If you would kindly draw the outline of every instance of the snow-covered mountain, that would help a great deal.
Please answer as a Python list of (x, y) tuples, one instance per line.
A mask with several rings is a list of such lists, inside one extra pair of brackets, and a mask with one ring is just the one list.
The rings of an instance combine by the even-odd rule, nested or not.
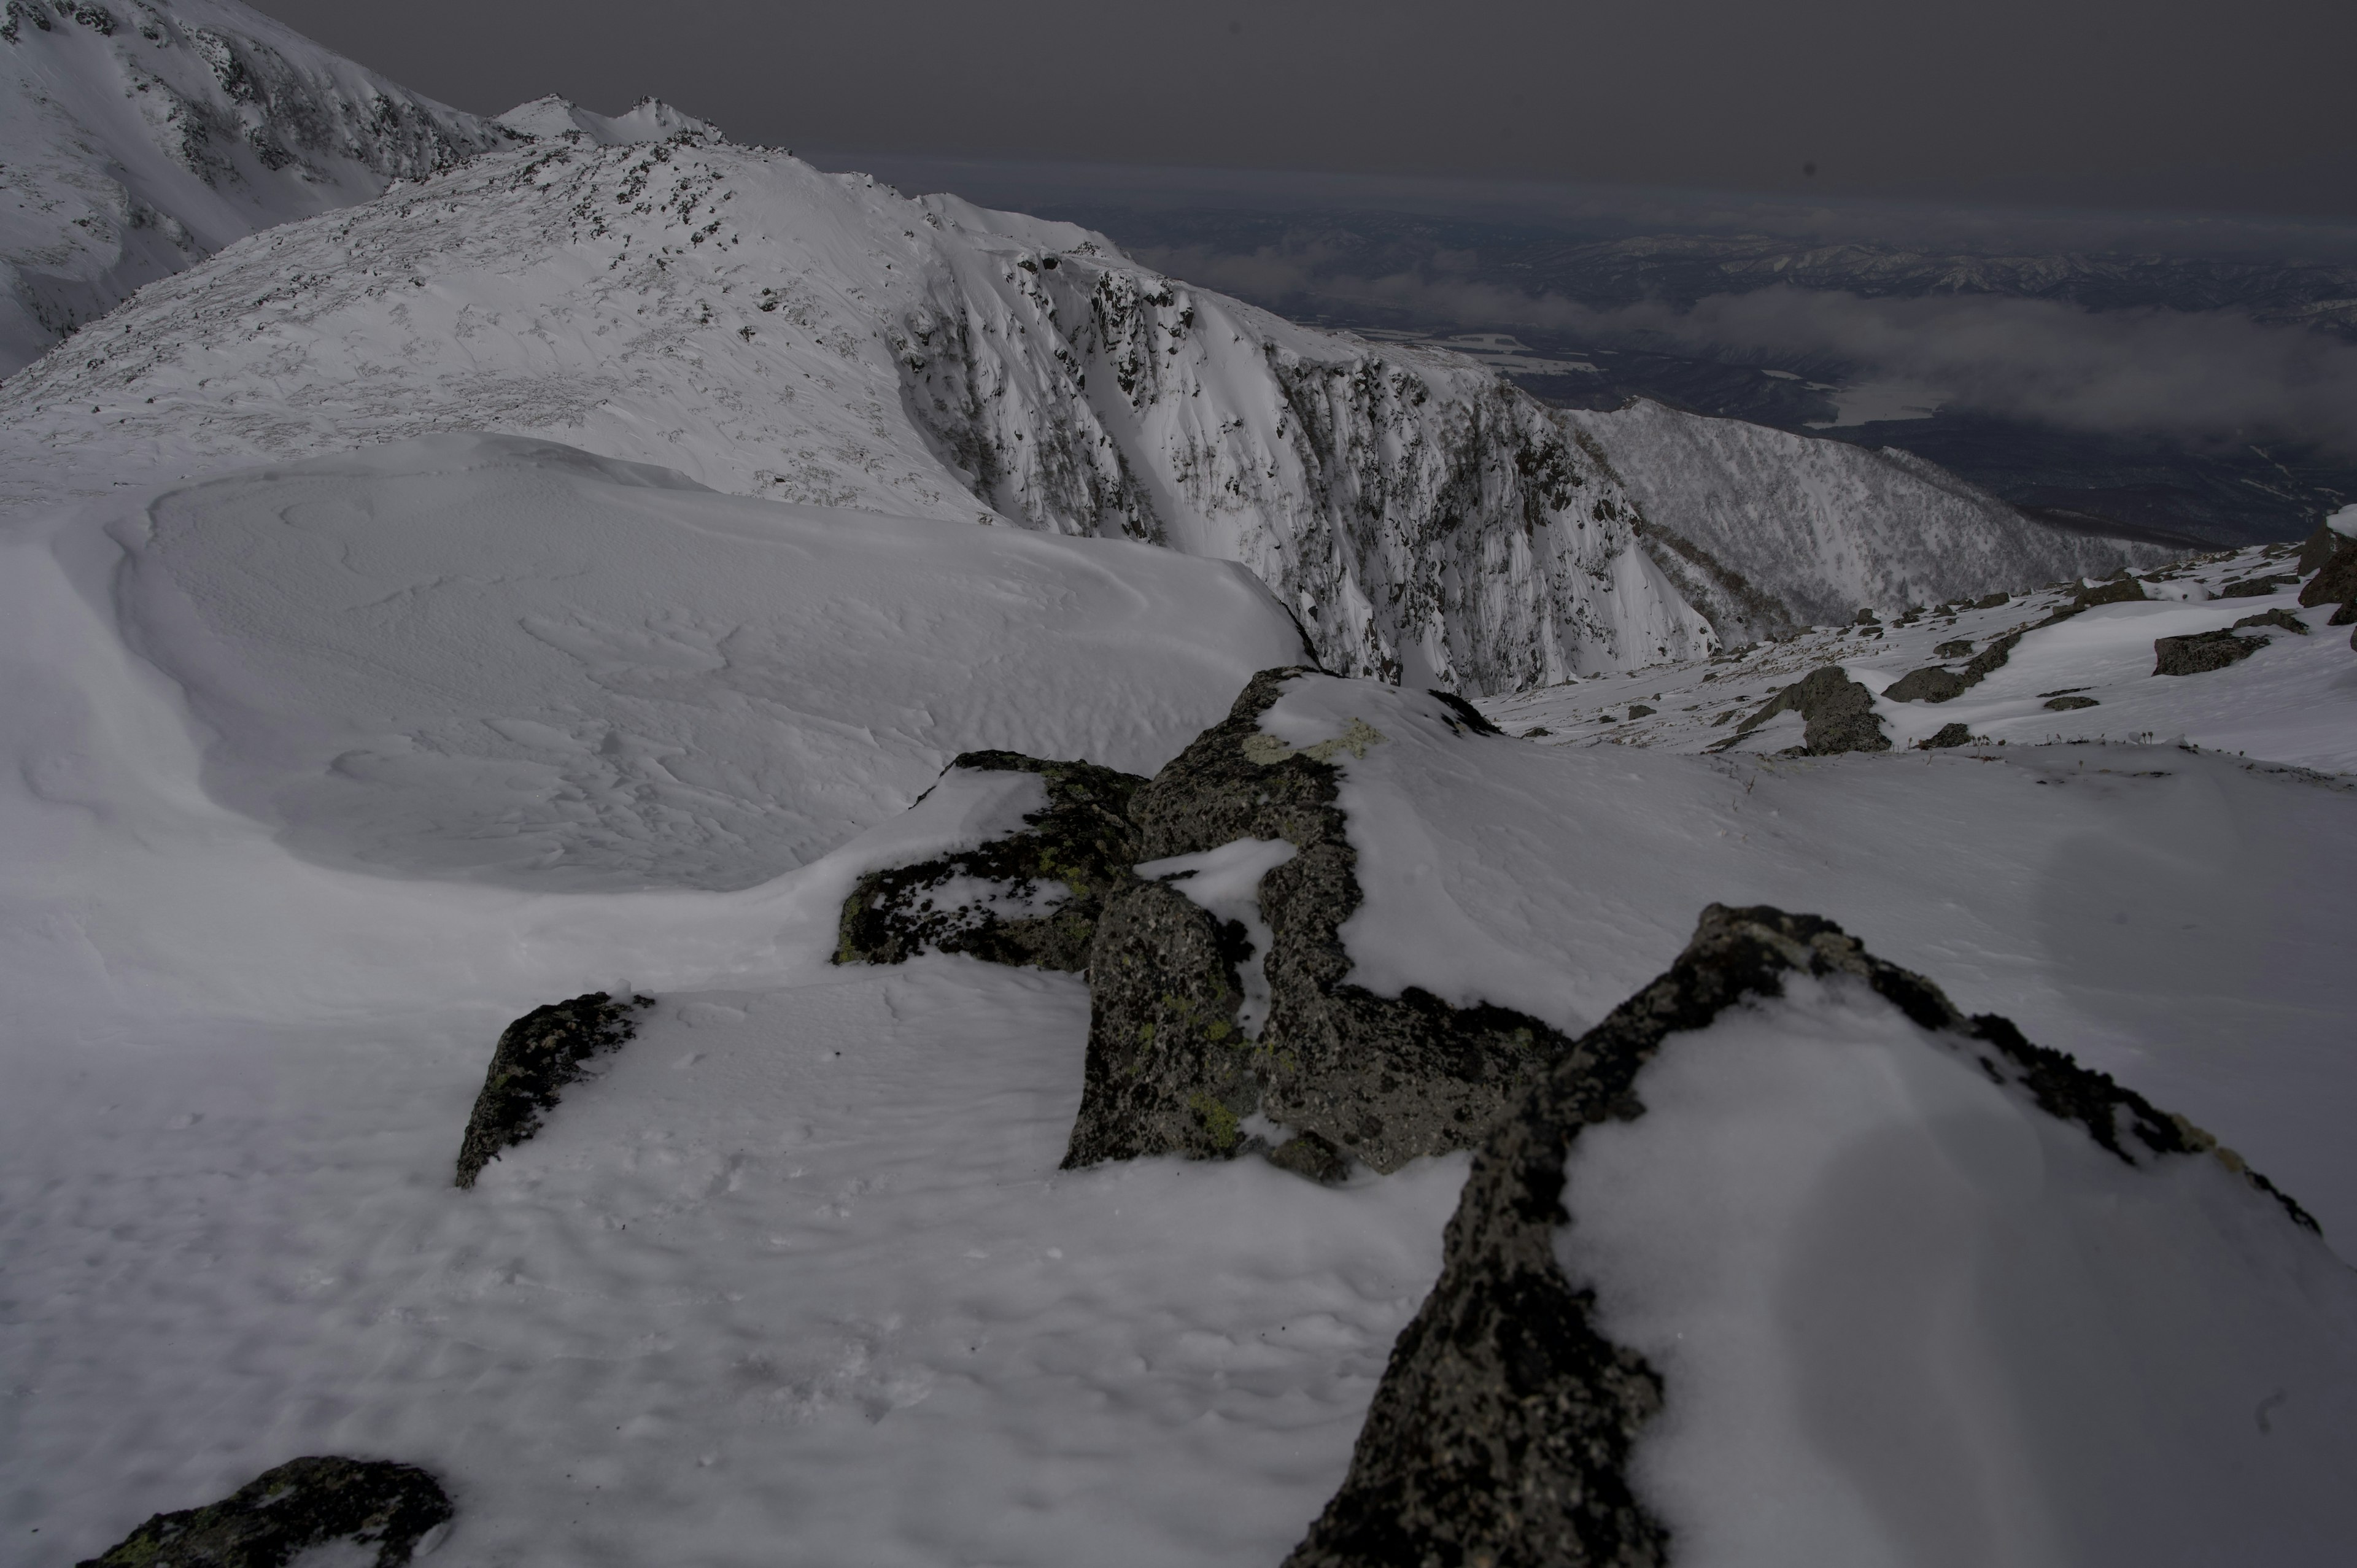
[(601, 115), (555, 95), (546, 95), (499, 115), (493, 124), (533, 138), (558, 138), (576, 134), (597, 145), (615, 145), (661, 141), (683, 133), (717, 136), (718, 127), (652, 98), (644, 99), (619, 116)]
[[(1310, 330), (1135, 264), (1089, 231), (820, 173), (781, 153), (731, 146), (690, 125), (667, 141), (606, 146), (627, 133), (605, 130), (488, 156), (359, 208), (271, 231), (166, 282), (0, 390), (8, 422), (4, 500), (19, 504), (440, 430), (469, 428), (551, 437), (622, 460), (664, 463), (716, 489), (804, 502), (1144, 540), (1248, 566), (1297, 615), (1320, 659), (1337, 671), (1491, 693), (1695, 655), (1813, 610), (2109, 569), (2121, 548), (2037, 529), (1944, 477), (1825, 442), (1769, 440), (1657, 408), (1573, 424), (1464, 358)], [(544, 129), (582, 123), (567, 105), (542, 102), (522, 117)]]
[(150, 280), (172, 274), (254, 231), (372, 198), (394, 179), (419, 177), (516, 139), (509, 131), (410, 91), (232, 0), (10, 0), (0, 20), (0, 363), (11, 372)]

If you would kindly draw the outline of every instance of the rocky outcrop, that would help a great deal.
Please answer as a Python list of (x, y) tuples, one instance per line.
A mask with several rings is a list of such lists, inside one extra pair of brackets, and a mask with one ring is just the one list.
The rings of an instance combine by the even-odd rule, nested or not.
[(2307, 635), (2310, 629), (2307, 624), (2292, 613), (2278, 607), (2266, 611), (2241, 618), (2234, 622), (2233, 629), (2264, 626), (2271, 626), (2299, 635)]
[(2183, 676), (2218, 671), (2247, 658), (2272, 640), (2265, 636), (2244, 637), (2223, 628), (2208, 632), (2155, 639), (2156, 660), (2154, 675)]
[(117, 1545), (77, 1568), (277, 1568), (331, 1551), (337, 1563), (398, 1568), (410, 1563), (420, 1541), (454, 1517), (454, 1509), (439, 1483), (427, 1471), (404, 1464), (307, 1455), (274, 1467), (220, 1502), (197, 1509), (153, 1516)]
[(1743, 721), (1735, 734), (1711, 749), (1724, 749), (1780, 714), (1795, 713), (1806, 721), (1801, 755), (1822, 756), (1855, 751), (1889, 750), (1890, 740), (1882, 733), (1880, 717), (1873, 712), (1873, 694), (1860, 683), (1852, 681), (1836, 666), (1827, 665), (1813, 671), (1801, 681), (1784, 688)]
[(1286, 1568), (1386, 1568), (1405, 1563), (1539, 1568), (1607, 1564), (1632, 1568), (1674, 1561), (1668, 1531), (1631, 1488), (1628, 1463), (1640, 1433), (1671, 1393), (1653, 1367), (1599, 1331), (1593, 1293), (1573, 1285), (1558, 1255), (1558, 1236), (1572, 1219), (1566, 1207), (1566, 1160), (1587, 1127), (1644, 1114), (1634, 1087), (1646, 1062), (1748, 998), (1781, 995), (1786, 975), (1842, 976), (1866, 986), (2024, 1101), (2082, 1130), (2105, 1151), (2134, 1166), (2163, 1155), (2209, 1154), (2277, 1200), (2295, 1221), (2314, 1229), (2307, 1215), (2198, 1129), (2062, 1055), (2029, 1043), (2002, 1017), (1964, 1017), (1931, 982), (1873, 958), (1833, 923), (1770, 908), (1710, 908), (1673, 967), (1577, 1041), (1481, 1149), (1448, 1230), (1443, 1271), (1422, 1308), (1398, 1338), (1341, 1486)]
[[(2332, 603), (2347, 608), (2357, 604), (2357, 539), (2336, 535), (2330, 554), (2325, 557), (2300, 593), (2298, 602), (2306, 608)], [(2344, 623), (2336, 616), (2332, 624)], [(2303, 564), (2309, 556), (2304, 551)]]
[(952, 768), (1037, 774), (1047, 787), (1048, 806), (1025, 817), (1024, 830), (967, 850), (865, 875), (845, 902), (835, 962), (899, 962), (923, 951), (963, 953), (995, 962), (1071, 971), (1085, 967), (1105, 897), (1139, 857), (1126, 806), (1145, 779), (1082, 761), (1047, 761), (1002, 750), (958, 756)]
[(651, 1005), (652, 998), (636, 995), (621, 1002), (600, 991), (535, 1009), (502, 1031), (466, 1129), (456, 1165), (455, 1186), (471, 1188), (485, 1164), (508, 1148), (533, 1137), (566, 1087), (587, 1075), (587, 1063), (619, 1047), (636, 1036), (631, 1012)]
[[(1144, 881), (1112, 897), (1091, 954), (1092, 1020), (1082, 1104), (1065, 1161), (1068, 1167), (1159, 1152), (1225, 1156), (1258, 1148), (1243, 1123), (1256, 1114), (1291, 1132), (1272, 1156), (1290, 1167), (1329, 1176), (1351, 1159), (1386, 1172), (1412, 1158), (1474, 1144), (1567, 1043), (1541, 1021), (1500, 1007), (1455, 1007), (1415, 987), (1389, 999), (1346, 982), (1351, 965), (1339, 929), (1361, 901), (1339, 794), (1338, 757), (1385, 743), (1381, 733), (1360, 722), (1334, 740), (1298, 749), (1261, 732), (1258, 722), (1290, 679), (1315, 672), (1298, 669), (1264, 671), (1249, 684), (1224, 722), (1203, 734), (1132, 799), (1130, 812), (1147, 862), (1213, 852), (1243, 841), (1282, 842), (1293, 852), (1259, 878), (1255, 905), (1267, 931), (1266, 951), (1255, 950), (1239, 922), (1223, 923), (1170, 886)], [(1244, 1021), (1245, 965), (1256, 966), (1266, 993), (1265, 1021), (1255, 1032)]]
[(1932, 736), (1916, 743), (1918, 749), (1945, 749), (1970, 744), (1974, 738), (1968, 726), (1960, 723), (1952, 723), (1944, 725)]
[[(1985, 650), (1970, 659), (1962, 671), (1952, 671), (1941, 666), (1925, 667), (1908, 673), (1884, 690), (1882, 695), (1890, 701), (1940, 703), (1954, 699), (2007, 662), (2011, 650), (2021, 640), (2020, 631), (1996, 639)], [(1970, 642), (1943, 643), (1934, 652), (1943, 657), (1954, 657), (1970, 651)]]

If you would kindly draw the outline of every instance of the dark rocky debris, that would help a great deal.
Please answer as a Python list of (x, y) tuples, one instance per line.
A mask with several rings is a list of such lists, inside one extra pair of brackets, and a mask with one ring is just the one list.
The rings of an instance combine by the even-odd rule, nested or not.
[(652, 998), (636, 995), (621, 1002), (600, 991), (538, 1008), (511, 1024), (500, 1036), (464, 1134), (456, 1165), (456, 1186), (471, 1188), (484, 1165), (505, 1149), (533, 1137), (566, 1087), (585, 1076), (587, 1061), (618, 1048), (636, 1036), (630, 1013), (651, 1004)]
[[(1204, 733), (1130, 800), (1141, 861), (1201, 853), (1243, 839), (1284, 839), (1297, 853), (1262, 877), (1257, 902), (1272, 935), (1267, 954), (1249, 954), (1241, 926), (1222, 927), (1170, 886), (1135, 881), (1111, 897), (1091, 958), (1092, 1022), (1082, 1104), (1064, 1164), (1068, 1168), (1158, 1152), (1217, 1157), (1260, 1150), (1239, 1123), (1256, 1111), (1296, 1133), (1271, 1156), (1288, 1168), (1330, 1181), (1353, 1159), (1386, 1172), (1414, 1157), (1472, 1145), (1568, 1042), (1540, 1021), (1498, 1007), (1456, 1008), (1415, 988), (1388, 999), (1343, 982), (1351, 966), (1338, 929), (1361, 902), (1331, 756), (1383, 743), (1372, 727), (1357, 724), (1340, 739), (1297, 751), (1260, 733), (1258, 719), (1304, 669), (1275, 669), (1254, 677), (1224, 721)], [(1257, 1039), (1240, 1027), (1241, 962), (1257, 956), (1271, 992), (1267, 1019)]]
[(1630, 1487), (1628, 1462), (1640, 1433), (1670, 1391), (1643, 1359), (1603, 1337), (1593, 1319), (1593, 1294), (1570, 1283), (1557, 1260), (1566, 1156), (1586, 1126), (1644, 1113), (1634, 1090), (1641, 1069), (1680, 1034), (1701, 1029), (1747, 997), (1781, 994), (1786, 972), (1847, 976), (1868, 986), (2000, 1083), (2135, 1166), (2165, 1155), (2210, 1154), (2281, 1202), (2293, 1220), (2314, 1228), (2305, 1213), (2199, 1130), (2061, 1053), (2029, 1043), (2009, 1022), (1991, 1015), (1965, 1019), (1931, 982), (1873, 958), (1832, 922), (1767, 908), (1711, 908), (1672, 968), (1582, 1037), (1482, 1146), (1447, 1233), (1443, 1271), (1428, 1298), (1396, 1342), (1342, 1485), (1285, 1568), (1392, 1568), (1403, 1564), (1500, 1568), (1640, 1568), (1673, 1561), (1673, 1540)]
[[(899, 962), (924, 951), (963, 953), (991, 961), (1070, 971), (1084, 968), (1107, 892), (1129, 877), (1128, 867), (1138, 859), (1126, 807), (1144, 779), (1083, 761), (1047, 761), (1004, 750), (961, 754), (951, 768), (1038, 774), (1048, 789), (1048, 808), (1025, 817), (1026, 830), (969, 850), (864, 875), (845, 903), (835, 962)], [(985, 903), (952, 904), (935, 897), (949, 882), (970, 878), (983, 881), (1007, 898), (1030, 901), (1044, 886), (1060, 885), (1068, 895), (1041, 915), (1009, 918)]]
[(1934, 650), (1935, 657), (1943, 660), (1964, 659), (1973, 653), (1973, 645), (1970, 639), (1953, 639), (1938, 644)]
[[(454, 1516), (452, 1505), (433, 1475), (409, 1465), (310, 1455), (290, 1461), (263, 1474), (226, 1499), (199, 1509), (153, 1516), (116, 1546), (77, 1568), (284, 1568), (300, 1553), (347, 1542), (355, 1553), (374, 1547), (374, 1568), (396, 1568), (409, 1563), (421, 1539)], [(336, 1561), (361, 1561), (349, 1553)]]
[(1849, 680), (1837, 666), (1827, 665), (1782, 690), (1743, 721), (1734, 735), (1712, 748), (1720, 750), (1782, 712), (1799, 713), (1805, 721), (1803, 746), (1794, 749), (1801, 755), (1821, 756), (1857, 751), (1889, 750), (1890, 740), (1882, 733), (1880, 718), (1872, 711), (1873, 695), (1864, 685)]
[(2243, 637), (2227, 628), (2202, 633), (2157, 639), (2154, 645), (2156, 655), (2155, 675), (2182, 676), (2206, 672), (2224, 668), (2248, 657), (2271, 641), (2267, 637)]

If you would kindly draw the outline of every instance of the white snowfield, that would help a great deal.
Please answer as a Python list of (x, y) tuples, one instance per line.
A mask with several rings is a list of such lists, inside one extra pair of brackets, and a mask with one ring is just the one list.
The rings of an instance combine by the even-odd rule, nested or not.
[(516, 138), (501, 128), (425, 98), (329, 51), (235, 0), (16, 0), (0, 16), (0, 375), (15, 371), (151, 280), (172, 274), (259, 230), (376, 197), (394, 179), (418, 177)]

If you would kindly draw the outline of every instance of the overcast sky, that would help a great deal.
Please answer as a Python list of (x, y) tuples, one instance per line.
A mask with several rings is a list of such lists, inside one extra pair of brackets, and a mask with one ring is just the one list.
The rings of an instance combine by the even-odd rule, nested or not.
[(2357, 215), (2357, 0), (1980, 0), (1935, 5), (1899, 0), (1261, 0), (1254, 5), (1124, 4), (1119, 0), (877, 0), (814, 5), (744, 0), (264, 0), (260, 8), (421, 91), (484, 113), (551, 91), (611, 113), (649, 93), (716, 122), (735, 139), (807, 150), (851, 148), (953, 156), (1604, 180), (1762, 191)]

